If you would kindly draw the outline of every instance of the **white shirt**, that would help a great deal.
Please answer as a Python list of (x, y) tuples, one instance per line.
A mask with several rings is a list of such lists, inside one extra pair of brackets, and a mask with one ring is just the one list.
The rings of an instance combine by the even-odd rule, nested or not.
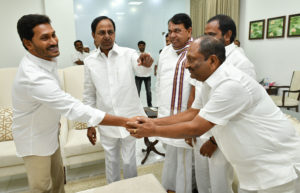
[[(173, 81), (176, 68), (176, 64), (180, 57), (173, 48), (171, 44), (168, 46), (164, 47), (159, 57), (157, 74), (156, 85), (156, 89), (158, 109), (158, 117), (163, 117), (170, 116), (171, 102), (173, 86)], [(190, 76), (190, 72), (185, 68), (183, 83), (182, 104), (182, 112), (187, 109), (187, 104), (190, 93), (191, 84), (189, 83), (191, 79)], [(184, 139), (176, 139), (158, 137), (164, 143), (178, 147), (191, 148), (189, 145), (187, 145)], [(174, 106), (175, 111), (174, 114), (180, 113), (177, 112), (178, 96), (179, 88), (176, 92), (175, 107)], [(177, 85), (179, 85), (180, 79), (178, 74)]]
[(268, 95), (263, 87), (247, 75), (234, 67), (221, 65), (203, 84), (201, 92), (202, 104), (203, 107), (198, 114), (205, 119), (216, 124), (211, 130), (218, 144), (218, 146), (235, 169), (241, 188), (248, 190), (257, 190), (266, 189), (283, 184), (287, 183), (297, 178), (295, 167), (300, 168), (300, 138), (295, 129)]
[(247, 57), (242, 49), (233, 43), (231, 43), (231, 44), (225, 47), (226, 59), (224, 64), (228, 65), (232, 65), (240, 70), (244, 72), (253, 78), (256, 79), (256, 75), (254, 66), (252, 62)]
[(45, 156), (51, 155), (56, 151), (59, 146), (58, 139), (60, 115), (63, 115), (69, 119), (87, 122), (92, 125), (96, 125), (101, 122), (105, 115), (105, 113), (99, 110), (94, 109), (86, 105), (84, 105), (78, 100), (66, 93), (60, 88), (56, 61), (48, 61), (37, 57), (29, 53), (28, 52), (21, 62), (13, 85), (12, 93), (13, 115), (13, 135), (18, 157), (28, 156), (32, 155)]
[[(242, 49), (233, 43), (229, 44), (231, 45), (225, 46), (225, 51), (226, 59), (223, 63), (222, 66), (233, 66), (247, 74), (253, 78), (256, 79), (256, 74), (255, 69), (253, 64), (247, 57)], [(193, 103), (192, 108), (201, 108), (201, 100), (201, 90), (202, 82), (198, 81), (193, 82), (191, 83), (195, 85), (195, 98)], [(212, 136), (211, 132), (208, 132), (204, 135), (200, 137), (203, 138), (209, 139), (210, 136)]]
[(72, 55), (72, 62), (76, 65), (78, 64), (74, 63), (79, 60), (84, 61), (84, 60), (88, 55), (89, 57), (89, 53), (87, 53), (83, 51), (83, 53), (80, 52), (76, 50)]
[[(135, 75), (139, 77), (150, 77), (152, 72), (152, 67), (136, 66), (135, 69), (136, 67), (135, 71)], [(138, 52), (139, 56), (141, 53), (139, 50)], [(150, 54), (149, 52), (144, 52), (142, 53), (146, 53)]]
[[(144, 110), (137, 92), (134, 76), (134, 68), (137, 64), (138, 55), (136, 51), (130, 48), (120, 47), (115, 43), (113, 47), (108, 53), (108, 57), (101, 51), (93, 53), (85, 60), (85, 76), (84, 87), (83, 102), (89, 105), (100, 109), (108, 113), (115, 115), (129, 117), (137, 116), (139, 115), (146, 116)], [(99, 130), (100, 134), (114, 138), (124, 138), (130, 135), (125, 128), (121, 127), (101, 126)]]

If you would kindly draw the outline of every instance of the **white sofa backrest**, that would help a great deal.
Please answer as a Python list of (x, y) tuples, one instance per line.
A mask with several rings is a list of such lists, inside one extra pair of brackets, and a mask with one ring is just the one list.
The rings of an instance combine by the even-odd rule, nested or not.
[[(83, 96), (84, 84), (84, 68), (81, 64), (80, 66), (73, 66), (65, 68), (63, 70), (64, 76), (63, 74), (64, 80), (65, 91), (74, 97), (82, 101)], [(73, 127), (73, 121), (68, 120), (69, 129), (72, 129)]]
[(9, 107), (12, 106), (12, 99), (11, 95), (13, 82), (16, 75), (17, 69), (18, 68), (0, 68), (0, 106), (5, 106)]

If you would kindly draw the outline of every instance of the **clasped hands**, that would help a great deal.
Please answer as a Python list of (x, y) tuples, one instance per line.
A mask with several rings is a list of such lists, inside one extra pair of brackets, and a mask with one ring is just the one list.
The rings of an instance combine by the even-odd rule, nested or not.
[(129, 120), (126, 124), (126, 128), (130, 135), (137, 138), (148, 137), (155, 136), (157, 126), (154, 122), (154, 119), (152, 119), (145, 117), (141, 116), (137, 116), (129, 119)]

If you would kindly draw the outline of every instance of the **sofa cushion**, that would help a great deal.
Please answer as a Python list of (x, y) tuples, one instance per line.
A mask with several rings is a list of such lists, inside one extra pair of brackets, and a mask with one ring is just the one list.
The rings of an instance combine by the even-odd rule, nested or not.
[(9, 107), (0, 107), (0, 142), (4, 141), (8, 141), (13, 140), (12, 131), (12, 109)]
[[(297, 106), (299, 102), (298, 100), (288, 97), (285, 97), (284, 106)], [(270, 95), (270, 96), (274, 102), (277, 106), (282, 106), (282, 96)]]
[(3, 167), (18, 165), (23, 164), (23, 159), (19, 157), (16, 156), (16, 150), (15, 146), (14, 141), (3, 141), (5, 142), (1, 142), (0, 160), (0, 168)]
[(103, 149), (100, 143), (100, 138), (98, 132), (97, 133), (97, 141), (95, 146), (92, 145), (89, 140), (87, 136), (87, 131), (86, 129), (82, 130), (71, 129), (68, 134), (68, 138), (67, 142), (64, 147), (64, 155), (65, 157), (69, 157), (79, 155), (96, 152), (103, 151)]
[(87, 129), (87, 123), (81, 122), (76, 121), (74, 124), (74, 126), (76, 130), (80, 130)]

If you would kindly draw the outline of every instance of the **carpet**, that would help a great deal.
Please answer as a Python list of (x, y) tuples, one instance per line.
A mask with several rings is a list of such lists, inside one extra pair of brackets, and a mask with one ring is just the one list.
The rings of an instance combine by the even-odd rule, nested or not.
[[(97, 187), (106, 185), (106, 180), (105, 175), (99, 175), (101, 176), (96, 176), (84, 179), (74, 181), (70, 181), (65, 185), (65, 189), (66, 193), (73, 193)], [(161, 181), (161, 174), (163, 166), (163, 162), (157, 162), (159, 163), (149, 164), (151, 165), (139, 166), (138, 169), (138, 176), (150, 173), (154, 174), (156, 178), (160, 181)]]

